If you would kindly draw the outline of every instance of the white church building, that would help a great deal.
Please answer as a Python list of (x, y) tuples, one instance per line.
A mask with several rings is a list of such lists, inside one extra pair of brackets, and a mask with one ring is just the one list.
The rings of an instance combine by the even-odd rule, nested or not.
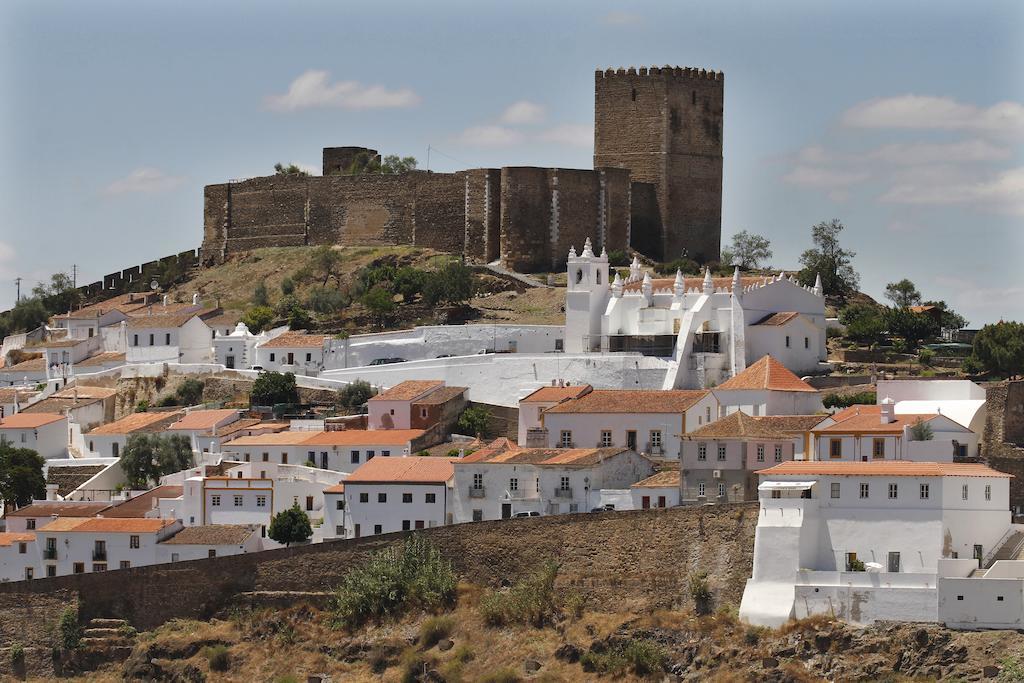
[(705, 388), (720, 384), (762, 357), (769, 354), (798, 375), (818, 371), (826, 359), (825, 304), (820, 277), (813, 288), (798, 284), (793, 276), (755, 277), (741, 276), (737, 268), (732, 278), (713, 278), (708, 270), (703, 278), (686, 278), (678, 271), (674, 279), (653, 279), (635, 258), (625, 281), (616, 273), (611, 281), (607, 253), (595, 256), (589, 238), (580, 254), (571, 248), (567, 262), (565, 352), (573, 353), (629, 351), (671, 359), (662, 389)]

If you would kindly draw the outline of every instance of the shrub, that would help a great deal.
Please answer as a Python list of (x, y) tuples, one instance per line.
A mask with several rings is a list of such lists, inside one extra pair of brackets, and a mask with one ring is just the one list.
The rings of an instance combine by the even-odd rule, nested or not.
[(745, 631), (744, 636), (744, 640), (747, 645), (752, 647), (758, 645), (766, 630), (764, 627), (749, 626)]
[(195, 378), (187, 378), (178, 386), (175, 392), (175, 397), (180, 405), (187, 406), (195, 405), (201, 402), (204, 388), (204, 382)]
[(272, 405), (280, 403), (297, 403), (299, 398), (296, 380), (293, 373), (281, 373), (271, 371), (260, 373), (252, 386), (250, 393), (250, 400), (253, 405)]
[(664, 648), (654, 641), (647, 639), (632, 639), (625, 642), (619, 642), (599, 652), (591, 650), (583, 654), (580, 660), (581, 666), (586, 671), (616, 676), (620, 676), (628, 670), (632, 670), (637, 676), (643, 677), (665, 671), (668, 660), (668, 655)]
[(566, 611), (572, 619), (577, 620), (583, 616), (587, 601), (587, 596), (577, 590), (571, 590), (566, 595), (564, 602), (564, 607)]
[(333, 608), (337, 624), (350, 628), (355, 628), (370, 620), (380, 620), (386, 616), (397, 617), (410, 608), (434, 611), (453, 606), (456, 596), (456, 578), (450, 562), (442, 558), (436, 547), (423, 537), (414, 535), (408, 537), (401, 548), (390, 547), (374, 553), (364, 565), (349, 572), (334, 595)]
[(710, 614), (712, 609), (713, 595), (710, 589), (707, 577), (708, 575), (706, 571), (691, 573), (688, 579), (688, 584), (690, 596), (694, 603), (695, 612), (699, 615), (705, 615)]
[(487, 431), (490, 419), (490, 413), (484, 408), (480, 406), (472, 406), (466, 408), (459, 417), (456, 427), (462, 432), (470, 434), (478, 438)]
[(137, 637), (137, 631), (134, 627), (126, 623), (119, 626), (117, 630), (119, 636), (125, 639), (131, 639)]
[(137, 402), (134, 412), (139, 413), (147, 412), (150, 407), (150, 402), (146, 398)]
[(422, 680), (423, 674), (427, 671), (428, 667), (432, 662), (426, 655), (413, 648), (409, 648), (403, 654), (400, 663), (402, 683), (417, 683)]
[(82, 634), (82, 630), (78, 620), (78, 613), (74, 608), (68, 607), (61, 614), (58, 625), (58, 629), (61, 647), (65, 650), (73, 650), (77, 648), (81, 639)]
[(241, 317), (241, 322), (244, 323), (251, 333), (257, 334), (267, 328), (274, 319), (274, 311), (268, 306), (263, 305), (261, 306), (255, 306), (247, 310), (245, 314)]
[(10, 663), (14, 667), (19, 667), (24, 663), (25, 653), (24, 646), (19, 643), (13, 643), (9, 650)]
[(341, 310), (351, 304), (351, 298), (339, 290), (335, 289), (320, 288), (312, 291), (307, 299), (306, 304), (308, 308), (320, 314), (327, 314), (334, 313)]
[(463, 663), (467, 663), (475, 658), (475, 654), (471, 648), (466, 644), (462, 644), (454, 649), (452, 655), (453, 660)]
[(845, 408), (854, 405), (863, 405), (867, 404), (872, 405), (876, 403), (877, 397), (876, 392), (868, 391), (842, 395), (838, 394), (832, 394), (826, 395), (823, 399), (823, 405), (827, 408)]
[(680, 258), (669, 262), (659, 263), (655, 264), (654, 269), (656, 273), (663, 275), (674, 275), (678, 270), (685, 274), (696, 274), (701, 272), (700, 266), (696, 261), (686, 258)]
[(609, 266), (616, 267), (628, 266), (630, 263), (629, 257), (625, 250), (615, 250), (608, 253)]
[(972, 375), (980, 374), (984, 369), (983, 364), (973, 355), (964, 359), (964, 360), (961, 366), (962, 370), (966, 373)]
[(230, 655), (227, 647), (223, 645), (216, 645), (204, 648), (202, 653), (208, 664), (211, 671), (224, 672), (230, 670)]
[(157, 407), (170, 407), (177, 406), (178, 402), (176, 398), (172, 393), (163, 397), (156, 403)]
[(341, 407), (351, 410), (356, 410), (377, 393), (366, 380), (356, 379), (351, 383), (343, 387), (337, 391), (337, 404)]
[(843, 336), (843, 332), (840, 328), (833, 326), (828, 326), (826, 329), (826, 338), (830, 339), (833, 338), (839, 338)]
[(495, 627), (510, 623), (528, 624), (538, 628), (543, 627), (555, 614), (554, 583), (560, 566), (555, 561), (547, 561), (534, 573), (518, 582), (507, 591), (492, 592), (481, 598), (479, 608), (485, 623)]
[(918, 360), (920, 364), (926, 366), (930, 366), (935, 357), (935, 353), (933, 350), (926, 348), (921, 348), (918, 353)]
[(268, 290), (265, 284), (262, 282), (256, 285), (252, 299), (254, 306), (267, 306), (269, 302)]
[(432, 647), (442, 640), (448, 637), (454, 629), (455, 623), (453, 618), (449, 616), (433, 616), (424, 621), (420, 628), (419, 641), (422, 648), (427, 649)]
[(851, 558), (848, 563), (848, 571), (855, 572), (866, 572), (866, 567), (863, 561), (859, 559), (855, 558)]
[(312, 534), (311, 524), (308, 516), (296, 503), (289, 509), (283, 510), (272, 517), (267, 534), (272, 540), (289, 546), (293, 541), (298, 543), (306, 541)]
[(911, 440), (916, 441), (931, 441), (934, 437), (934, 433), (933, 428), (919, 417), (909, 430)]
[(282, 281), (280, 286), (282, 294), (286, 296), (293, 294), (295, 290), (295, 286), (293, 280), (289, 277), (286, 276)]

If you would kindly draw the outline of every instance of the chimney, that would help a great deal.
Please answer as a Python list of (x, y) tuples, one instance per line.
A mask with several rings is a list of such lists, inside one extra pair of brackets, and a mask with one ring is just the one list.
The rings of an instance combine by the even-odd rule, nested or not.
[(55, 483), (49, 483), (45, 485), (46, 493), (46, 501), (58, 501), (58, 491), (59, 485)]
[(165, 309), (168, 303), (168, 298), (169, 298), (167, 294), (166, 294), (162, 296), (162, 304)]
[(553, 378), (551, 381), (551, 386), (554, 387), (557, 385), (557, 380)]
[(192, 303), (193, 305), (197, 305), (199, 296), (197, 292), (193, 294)]
[(881, 424), (889, 424), (895, 421), (894, 410), (894, 402), (891, 398), (887, 397), (880, 403), (880, 420)]

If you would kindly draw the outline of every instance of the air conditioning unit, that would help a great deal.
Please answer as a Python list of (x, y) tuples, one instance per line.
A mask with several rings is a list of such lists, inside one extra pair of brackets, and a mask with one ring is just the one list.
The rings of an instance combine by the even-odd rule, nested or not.
[(713, 470), (713, 478), (716, 479), (720, 479), (722, 475), (721, 470)]

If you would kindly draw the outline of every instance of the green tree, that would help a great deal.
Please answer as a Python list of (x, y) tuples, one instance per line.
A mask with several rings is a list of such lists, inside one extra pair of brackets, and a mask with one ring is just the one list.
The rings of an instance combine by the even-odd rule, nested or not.
[(166, 435), (137, 433), (129, 436), (120, 457), (121, 468), (133, 489), (141, 489), (148, 488), (151, 482), (156, 483), (160, 477), (186, 469), (194, 464), (194, 458), (189, 438), (182, 435)]
[(340, 288), (344, 284), (342, 268), (343, 264), (343, 258), (340, 252), (329, 246), (320, 246), (312, 252), (307, 265), (295, 275), (299, 279), (310, 279), (319, 281), (322, 287), (326, 286), (329, 281), (333, 279)]
[(29, 298), (18, 301), (9, 313), (9, 326), (11, 332), (27, 332), (38, 328), (48, 320), (50, 315), (43, 303), (38, 298)]
[(888, 308), (885, 314), (886, 325), (890, 333), (896, 335), (905, 340), (908, 351), (913, 349), (923, 340), (936, 336), (939, 332), (937, 323), (931, 316), (921, 313), (916, 313), (907, 308)]
[(250, 394), (250, 400), (253, 405), (265, 406), (283, 403), (299, 403), (298, 390), (294, 373), (280, 373), (271, 371), (261, 373), (254, 382)]
[(35, 450), (24, 448), (16, 448), (5, 440), (0, 439), (0, 497), (10, 509), (29, 505), (33, 499), (44, 499), (46, 482), (43, 474), (44, 460)]
[(372, 155), (364, 150), (355, 155), (349, 165), (342, 173), (346, 175), (354, 175), (373, 174), (380, 173), (381, 169), (381, 164), (379, 155)]
[(306, 305), (309, 309), (321, 314), (327, 314), (334, 313), (350, 305), (351, 301), (350, 297), (338, 289), (324, 288), (316, 288), (307, 296)]
[(359, 379), (356, 380), (338, 390), (337, 395), (337, 404), (340, 406), (349, 410), (356, 410), (377, 393), (367, 381)]
[(812, 227), (812, 239), (816, 247), (803, 252), (799, 259), (802, 267), (799, 277), (801, 283), (809, 286), (814, 284), (816, 277), (820, 275), (824, 291), (828, 294), (844, 297), (856, 291), (859, 281), (859, 276), (852, 266), (852, 260), (857, 252), (841, 248), (838, 238), (845, 227), (837, 218), (830, 221), (820, 223)]
[(387, 174), (396, 174), (403, 173), (415, 170), (419, 164), (413, 156), (400, 157), (397, 155), (388, 155), (383, 158), (381, 166), (381, 172)]
[(760, 267), (762, 261), (766, 261), (772, 257), (772, 251), (770, 247), (770, 241), (764, 237), (744, 230), (732, 236), (732, 246), (722, 251), (721, 258), (722, 264), (737, 266), (744, 270), (754, 269)]
[(884, 315), (884, 309), (870, 304), (857, 303), (848, 305), (839, 311), (839, 320), (846, 328), (846, 337), (864, 343), (870, 343), (878, 341), (882, 338), (886, 330), (886, 321)]
[(32, 289), (33, 297), (41, 300), (49, 311), (53, 313), (68, 312), (81, 301), (81, 295), (74, 286), (74, 282), (71, 276), (63, 272), (52, 274), (49, 282), (41, 282)]
[(286, 166), (279, 162), (274, 165), (275, 174), (278, 175), (308, 177), (310, 174), (293, 163), (291, 163)]
[(964, 317), (958, 314), (950, 308), (945, 301), (940, 300), (938, 301), (923, 301), (922, 306), (932, 306), (941, 310), (941, 328), (951, 330), (960, 330), (967, 326), (968, 322)]
[(390, 292), (382, 286), (375, 286), (363, 295), (361, 302), (381, 326), (385, 325), (397, 307)]
[(460, 416), (456, 427), (462, 432), (474, 435), (479, 439), (487, 431), (490, 420), (490, 415), (488, 411), (482, 407), (478, 406), (472, 406), (465, 409)]
[(269, 296), (267, 287), (262, 281), (256, 285), (252, 299), (254, 306), (269, 306)]
[(912, 281), (905, 278), (897, 282), (886, 284), (885, 295), (897, 308), (904, 308), (920, 304), (921, 300), (921, 295)]
[(434, 272), (429, 274), (424, 286), (423, 293), (424, 302), (431, 307), (439, 304), (460, 305), (468, 301), (472, 295), (472, 272), (470, 268), (460, 261), (450, 261)]
[(204, 382), (195, 378), (187, 378), (176, 388), (175, 395), (178, 405), (188, 406), (195, 405), (201, 402), (204, 388)]
[(312, 530), (309, 518), (305, 512), (300, 509), (297, 503), (291, 507), (273, 516), (267, 535), (274, 541), (290, 546), (292, 542), (299, 543), (304, 542), (312, 536)]
[(933, 427), (926, 422), (925, 422), (919, 417), (912, 426), (909, 431), (912, 441), (931, 441), (934, 437)]
[(986, 325), (978, 332), (973, 341), (973, 355), (988, 372), (1001, 377), (1014, 378), (1024, 374), (1024, 322), (1002, 322)]
[(246, 311), (242, 317), (240, 322), (244, 323), (251, 333), (255, 334), (259, 333), (268, 327), (275, 317), (274, 311), (270, 308), (266, 306), (254, 306)]

